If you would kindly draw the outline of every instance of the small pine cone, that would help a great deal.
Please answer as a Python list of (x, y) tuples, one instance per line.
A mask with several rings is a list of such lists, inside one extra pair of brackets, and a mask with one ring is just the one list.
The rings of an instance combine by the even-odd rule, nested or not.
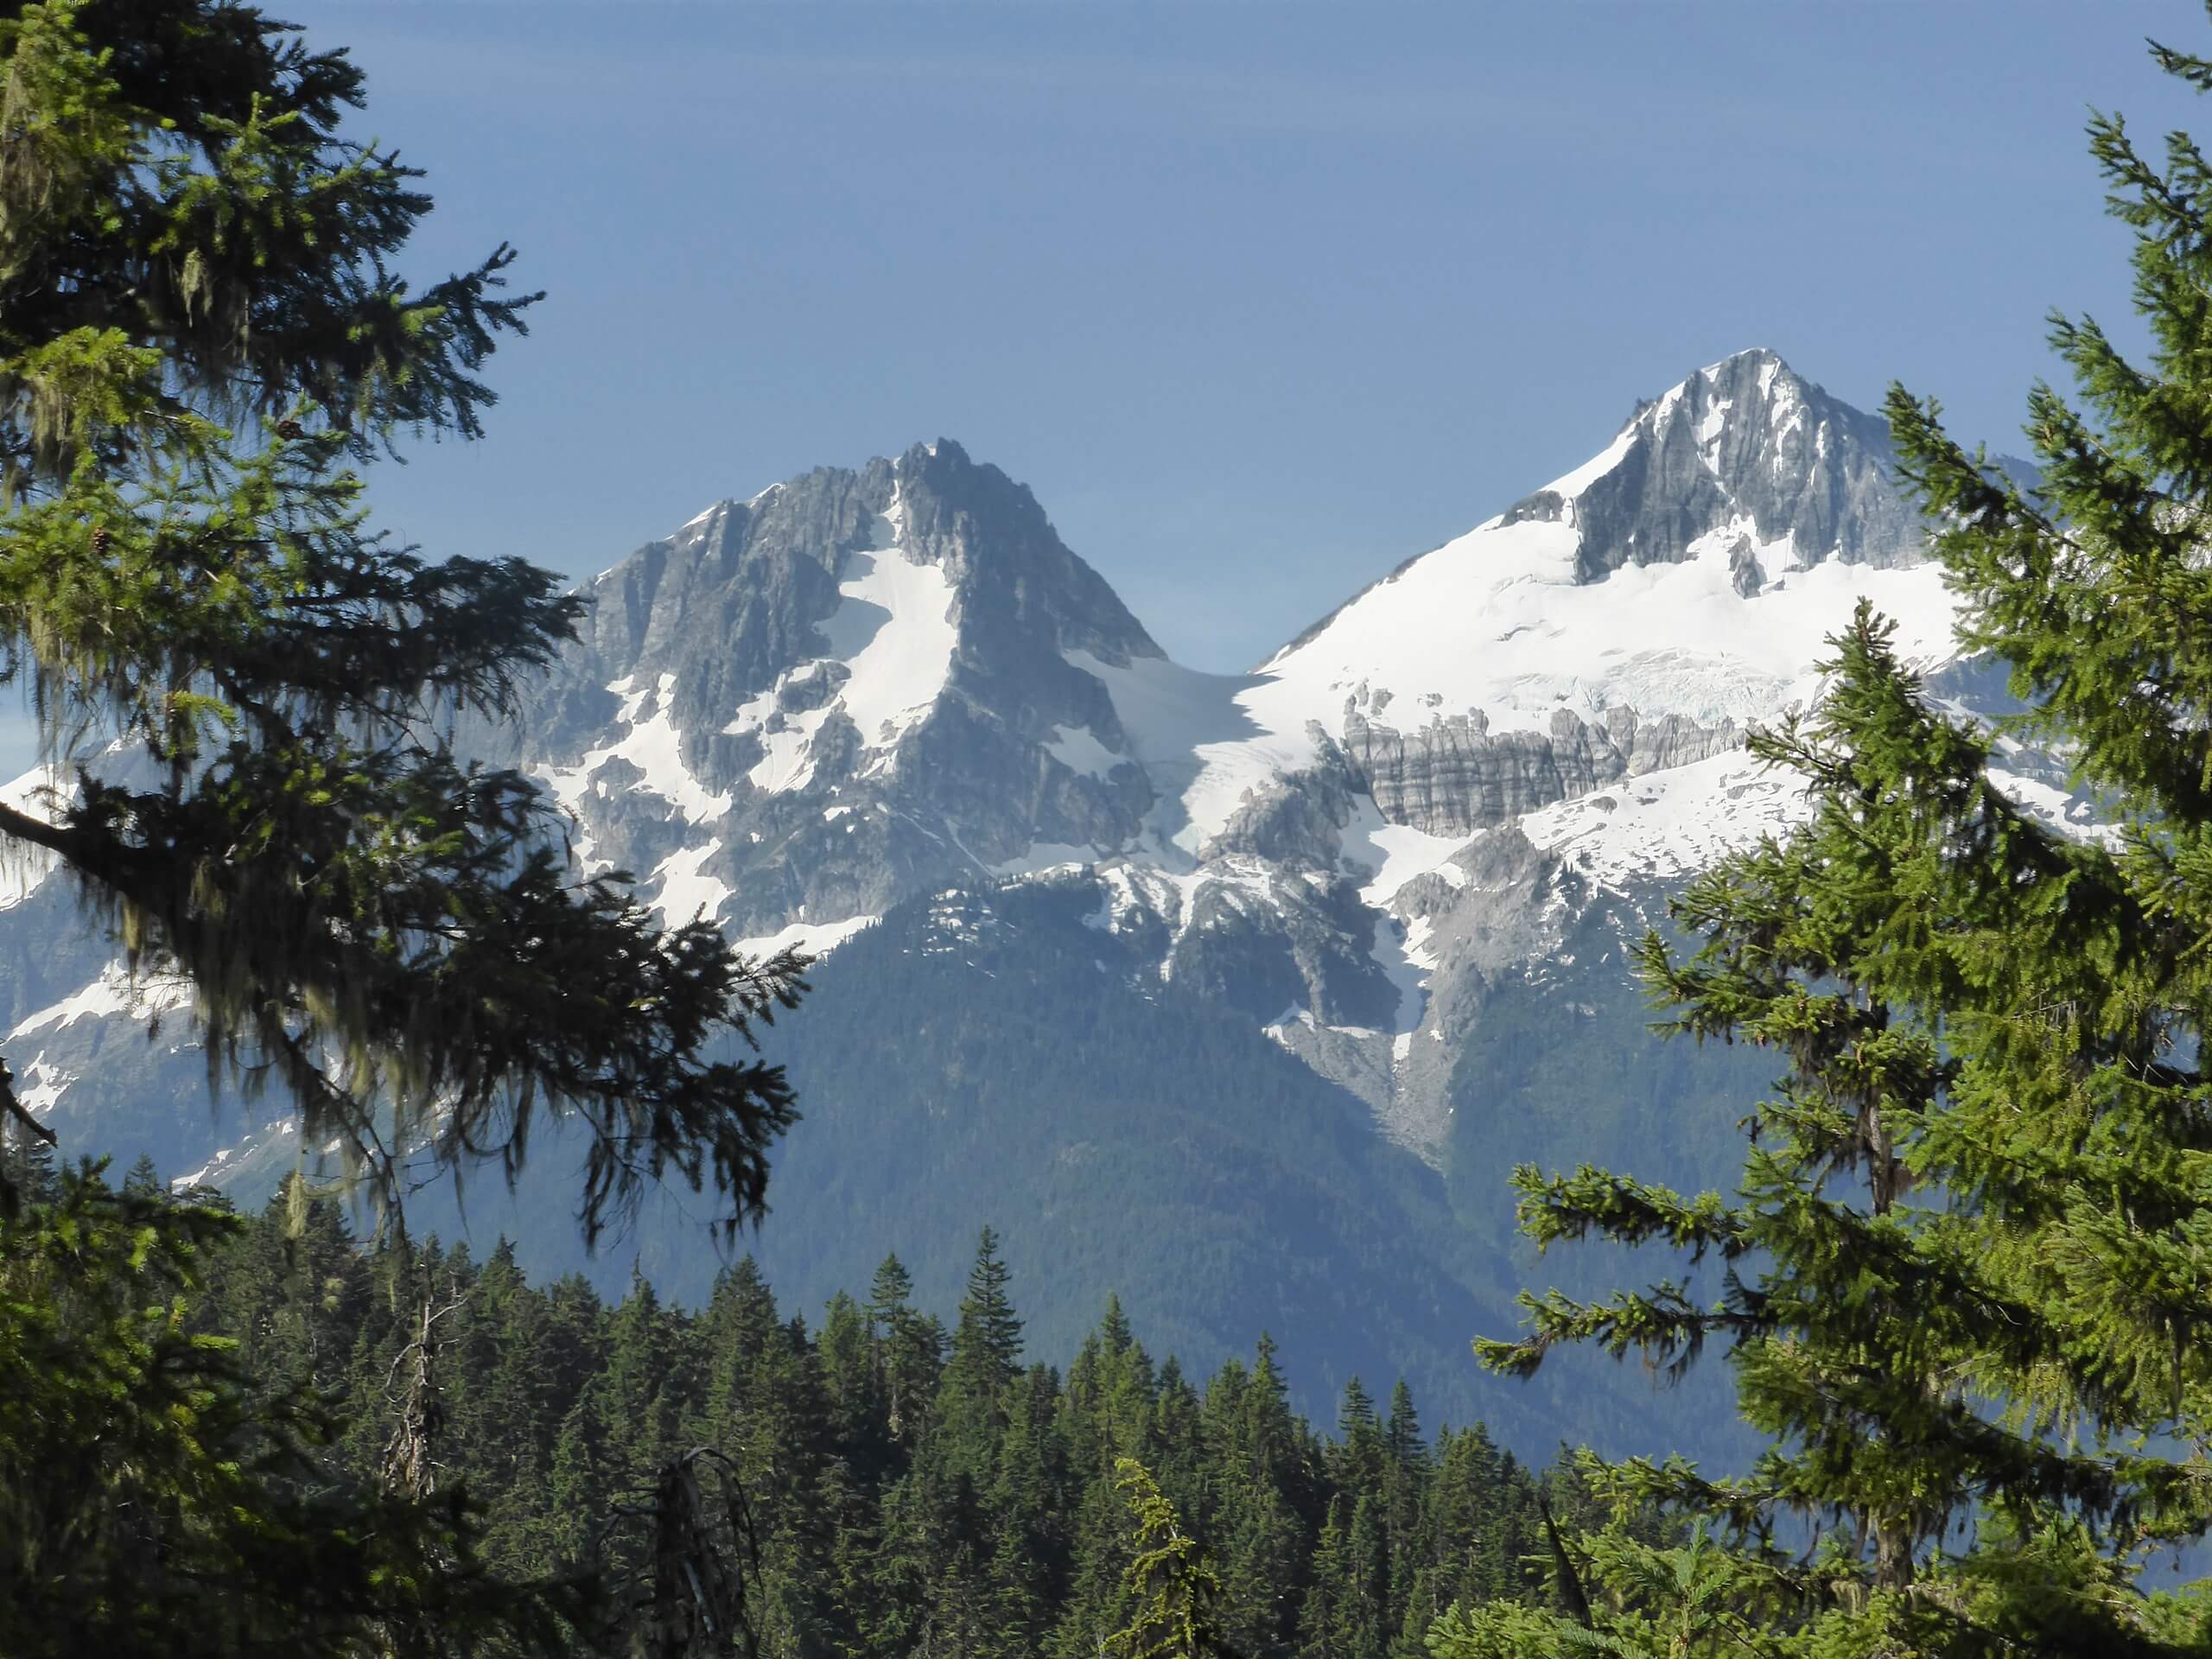
[(91, 536), (91, 547), (95, 556), (104, 558), (108, 555), (113, 541), (111, 531), (104, 524), (94, 527)]
[(303, 436), (303, 429), (297, 421), (288, 418), (278, 423), (275, 429), (278, 437), (287, 441), (295, 441)]

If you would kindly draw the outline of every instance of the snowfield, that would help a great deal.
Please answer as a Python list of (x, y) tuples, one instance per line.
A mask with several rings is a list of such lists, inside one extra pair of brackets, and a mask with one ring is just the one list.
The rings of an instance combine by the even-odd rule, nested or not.
[[(1688, 380), (1657, 399), (1595, 457), (1549, 486), (1562, 506), (1556, 519), (1494, 518), (1378, 582), (1249, 676), (1209, 676), (1156, 658), (1118, 667), (1072, 652), (1068, 658), (1104, 683), (1140, 761), (1168, 799), (1154, 816), (1151, 852), (1168, 862), (1195, 857), (1255, 790), (1319, 760), (1317, 733), (1340, 740), (1350, 712), (1408, 735), (1445, 718), (1477, 715), (1491, 734), (1545, 732), (1562, 709), (1593, 727), (1623, 707), (1644, 718), (1681, 715), (1706, 728), (1764, 723), (1816, 697), (1828, 639), (1847, 626), (1862, 595), (1897, 625), (1899, 651), (1924, 667), (1952, 658), (1955, 605), (1935, 564), (1886, 569), (1802, 556), (1789, 536), (1764, 543), (1747, 512), (1697, 537), (1682, 562), (1626, 565), (1594, 582), (1576, 577), (1584, 535), (1577, 500), (1630, 458), (1639, 428), (1662, 423), (1692, 386)], [(1669, 773), (1670, 784), (1599, 807), (1568, 802), (1532, 815), (1522, 826), (1541, 846), (1571, 842), (1594, 869), (1677, 874), (1782, 823), (1787, 786), (1749, 774), (1744, 757), (1726, 755)], [(1426, 850), (1418, 859), (1386, 858), (1370, 898), (1380, 900), (1440, 859)], [(1695, 429), (1700, 458), (1713, 474), (1730, 404), (1713, 401)], [(1776, 397), (1769, 414), (1785, 435), (1807, 418), (1802, 402)], [(1758, 562), (1759, 581), (1748, 594), (1736, 585), (1739, 548)], [(1760, 391), (1770, 391), (1781, 365), (1770, 359), (1761, 370)]]

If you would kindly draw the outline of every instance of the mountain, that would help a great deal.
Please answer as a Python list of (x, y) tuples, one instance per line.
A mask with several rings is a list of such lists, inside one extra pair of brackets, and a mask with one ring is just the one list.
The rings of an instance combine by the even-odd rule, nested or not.
[[(1737, 753), (1745, 725), (1812, 694), (1823, 641), (1866, 591), (1902, 623), (1908, 649), (1935, 659), (1948, 652), (1949, 606), (1911, 514), (1890, 486), (1882, 423), (1831, 398), (1765, 352), (1719, 363), (1638, 410), (1599, 457), (1452, 543), (1402, 565), (1246, 676), (1201, 674), (1171, 663), (1020, 486), (944, 441), (853, 472), (824, 470), (712, 508), (593, 582), (594, 623), (512, 753), (539, 769), (578, 817), (584, 860), (635, 870), (671, 918), (702, 909), (742, 938), (823, 948), (901, 901), (944, 886), (1084, 870), (1099, 892), (1101, 931), (1149, 944), (1160, 981), (1246, 1012), (1312, 1065), (1366, 1098), (1389, 1137), (1433, 1158), (1449, 1137), (1448, 1073), (1465, 1034), (1460, 981), (1548, 957), (1591, 893), (1695, 868), (1787, 813), (1787, 787), (1757, 776)], [(1563, 881), (1587, 890), (1569, 906), (1547, 906)]]
[[(670, 919), (704, 913), (740, 939), (823, 951), (812, 1000), (775, 1033), (808, 1112), (779, 1159), (760, 1250), (776, 1283), (816, 1302), (895, 1248), (948, 1309), (978, 1224), (989, 1219), (1028, 1273), (1036, 1351), (1063, 1360), (1112, 1288), (1206, 1366), (1274, 1321), (1311, 1402), (1351, 1372), (1412, 1375), (1457, 1418), (1479, 1410), (1533, 1446), (1631, 1426), (1639, 1410), (1612, 1381), (1505, 1396), (1472, 1376), (1465, 1338), (1510, 1325), (1510, 1291), (1536, 1271), (1513, 1236), (1503, 1173), (1518, 1160), (1612, 1161), (1683, 1182), (1732, 1174), (1736, 1122), (1772, 1067), (1656, 1046), (1623, 956), (1685, 874), (1791, 818), (1796, 798), (1741, 753), (1745, 728), (1815, 694), (1824, 639), (1869, 594), (1961, 707), (1989, 697), (1986, 676), (1950, 660), (1951, 602), (1891, 477), (1885, 429), (1760, 351), (1706, 368), (1635, 412), (1592, 461), (1365, 589), (1245, 675), (1210, 675), (1172, 663), (1024, 487), (947, 440), (718, 503), (588, 583), (589, 620), (516, 726), (468, 741), (538, 773), (573, 816), (578, 862), (629, 870)], [(27, 867), (0, 895), (0, 1029), (37, 1106), (68, 1138), (252, 1193), (296, 1157), (283, 1113), (214, 1112), (172, 990), (125, 982), (54, 880)], [(518, 1231), (539, 1270), (580, 1265), (548, 1174), (517, 1195), (468, 1190), (473, 1230)], [(634, 1251), (671, 1290), (696, 1295), (717, 1265), (674, 1198), (642, 1218)], [(2056, 818), (2087, 822), (2055, 769), (2021, 755), (2017, 787)], [(1611, 1264), (1557, 1266), (1596, 1282)]]

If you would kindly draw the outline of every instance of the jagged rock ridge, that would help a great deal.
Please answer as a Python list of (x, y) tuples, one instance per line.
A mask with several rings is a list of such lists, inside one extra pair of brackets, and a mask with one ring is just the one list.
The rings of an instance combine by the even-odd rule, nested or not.
[(1065, 733), (1090, 733), (1093, 747), (1122, 741), (1115, 709), (1098, 683), (1068, 663), (1070, 651), (1121, 664), (1161, 652), (1100, 576), (1063, 545), (1028, 491), (943, 440), (854, 470), (820, 469), (741, 502), (723, 500), (588, 585), (594, 605), (582, 639), (525, 724), (519, 748), (576, 816), (587, 861), (632, 868), (671, 915), (702, 909), (741, 936), (822, 937), (822, 926), (878, 913), (906, 894), (1017, 860), (1034, 844), (1113, 845), (1132, 835), (1153, 797), (1141, 769), (1071, 766)]

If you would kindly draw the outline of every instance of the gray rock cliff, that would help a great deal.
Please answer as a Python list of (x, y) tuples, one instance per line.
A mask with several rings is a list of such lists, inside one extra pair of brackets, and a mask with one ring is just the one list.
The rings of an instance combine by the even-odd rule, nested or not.
[[(1680, 562), (1700, 537), (1748, 519), (1761, 543), (1789, 543), (1798, 568), (1830, 559), (1883, 569), (1916, 563), (1923, 554), (1926, 535), (1916, 514), (1895, 487), (1893, 455), (1885, 421), (1839, 402), (1768, 351), (1738, 353), (1636, 410), (1615, 442), (1626, 447), (1620, 461), (1568, 499), (1552, 491), (1538, 492), (1510, 508), (1506, 520), (1572, 518), (1582, 535), (1580, 577), (1592, 582), (1624, 565)], [(1741, 592), (1757, 592), (1757, 562), (1747, 542), (1732, 556)], [(1763, 581), (1784, 574), (1765, 569)]]

